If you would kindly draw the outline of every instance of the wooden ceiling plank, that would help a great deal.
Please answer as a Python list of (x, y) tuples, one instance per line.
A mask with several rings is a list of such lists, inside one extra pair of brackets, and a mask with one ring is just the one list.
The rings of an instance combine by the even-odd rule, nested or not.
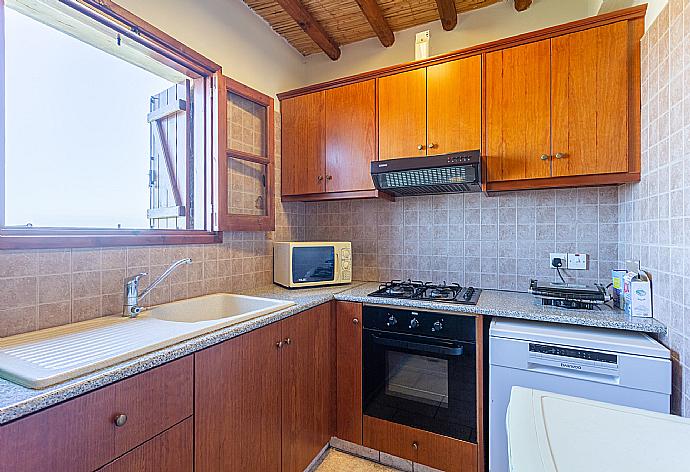
[(454, 0), (435, 0), (437, 5), (439, 16), (444, 30), (449, 31), (453, 30), (457, 24), (457, 12), (455, 2)]
[(519, 12), (527, 10), (531, 5), (532, 4), (532, 0), (515, 0), (514, 3), (515, 9)]
[(341, 52), (339, 47), (322, 26), (309, 12), (299, 0), (276, 0), (279, 5), (293, 18), (304, 32), (334, 61), (340, 57)]
[(384, 47), (389, 47), (394, 43), (395, 39), (394, 34), (385, 18), (381, 9), (376, 0), (355, 0), (359, 6), (367, 20), (378, 37)]

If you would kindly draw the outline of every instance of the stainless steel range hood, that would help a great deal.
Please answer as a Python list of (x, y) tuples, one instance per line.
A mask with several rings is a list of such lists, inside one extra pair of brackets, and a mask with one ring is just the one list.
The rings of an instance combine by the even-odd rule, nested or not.
[(479, 150), (468, 151), (435, 156), (375, 161), (371, 163), (371, 173), (374, 184), (377, 189), (395, 196), (403, 196), (450, 193), (481, 192), (481, 156)]

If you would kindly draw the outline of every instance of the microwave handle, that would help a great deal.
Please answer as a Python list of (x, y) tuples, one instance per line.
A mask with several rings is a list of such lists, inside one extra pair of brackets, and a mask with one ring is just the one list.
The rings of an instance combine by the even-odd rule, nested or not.
[(411, 349), (432, 354), (440, 354), (450, 356), (463, 356), (463, 346), (455, 347), (448, 347), (416, 342), (406, 341), (381, 337), (374, 334), (370, 335), (375, 343), (383, 346), (406, 349)]

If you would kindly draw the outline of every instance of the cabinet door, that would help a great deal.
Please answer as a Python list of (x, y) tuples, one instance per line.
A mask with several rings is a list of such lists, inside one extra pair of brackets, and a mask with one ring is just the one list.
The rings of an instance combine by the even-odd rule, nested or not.
[(371, 80), (328, 90), (325, 92), (326, 122), (326, 192), (335, 192), (367, 190), (374, 190), (370, 170), (370, 162), (376, 160), (376, 122), (375, 99), (375, 81)]
[(550, 152), (550, 40), (541, 41), (486, 54), (486, 151), (488, 171), (489, 182), (543, 178), (551, 176)]
[(336, 307), (337, 313), (336, 317), (337, 345), (336, 357), (337, 373), (337, 437), (357, 444), (362, 444), (362, 307), (361, 303), (337, 302)]
[(193, 414), (193, 379), (194, 365), (192, 355), (182, 358), (122, 381), (115, 384), (115, 406), (114, 411), (118, 414), (127, 414), (127, 421), (123, 426), (115, 428), (115, 456), (119, 456)]
[(426, 155), (426, 69), (423, 68), (407, 72), (384, 77), (378, 79), (378, 102), (379, 160), (407, 157), (420, 157)]
[(282, 195), (294, 195), (318, 193), (325, 193), (325, 93), (323, 91), (287, 99), (281, 102), (282, 124), (282, 160), (281, 164), (282, 172)]
[[(282, 399), (282, 472), (302, 472), (329, 441), (334, 431), (332, 410), (335, 406), (333, 374), (332, 329), (331, 304), (324, 304), (281, 321), (284, 343), (281, 353)], [(264, 470), (256, 467), (251, 470)]]
[(427, 112), (428, 116), (427, 143), (428, 148), (427, 155), (444, 154), (452, 152), (481, 149), (481, 55), (463, 59), (444, 63), (427, 68)]
[(101, 469), (100, 472), (156, 472), (160, 471), (171, 472), (193, 472), (193, 418), (187, 419), (134, 449)]
[(66, 402), (0, 427), (0, 447), (1, 469), (15, 472), (56, 471), (92, 471), (105, 464), (114, 458), (113, 447), (114, 428), (112, 406), (114, 402), (115, 384)]
[(279, 371), (279, 358), (277, 345), (281, 336), (279, 323), (274, 323), (207, 349), (195, 354), (195, 470), (212, 472), (224, 470), (233, 471), (253, 470), (271, 472), (281, 471), (281, 391)]
[(628, 22), (621, 22), (566, 35), (552, 39), (553, 135), (553, 176), (562, 176), (624, 172), (628, 170)]

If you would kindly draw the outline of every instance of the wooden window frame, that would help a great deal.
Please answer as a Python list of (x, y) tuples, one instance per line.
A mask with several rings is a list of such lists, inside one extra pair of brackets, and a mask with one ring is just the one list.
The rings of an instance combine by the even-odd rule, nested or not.
[[(195, 211), (202, 214), (205, 229), (191, 230), (57, 228), (35, 228), (5, 227), (5, 155), (4, 88), (0, 88), (0, 133), (0, 181), (4, 187), (0, 194), (0, 249), (80, 248), (93, 247), (186, 244), (208, 244), (222, 242), (222, 234), (214, 224), (214, 171), (213, 161), (217, 160), (214, 138), (216, 131), (214, 118), (218, 113), (214, 98), (214, 77), (220, 74), (221, 66), (193, 50), (112, 1), (108, 0), (59, 0), (63, 7), (84, 15), (145, 48), (150, 57), (186, 75), (195, 83), (194, 102), (205, 106), (195, 106), (194, 117), (198, 127), (203, 122), (203, 130), (194, 142), (195, 165), (198, 174), (204, 176), (203, 185), (198, 185), (194, 193)], [(5, 0), (0, 0), (0, 37), (4, 38), (4, 18)], [(4, 43), (0, 38), (0, 76), (5, 74)]]
[[(274, 99), (249, 87), (219, 73), (217, 77), (218, 91), (218, 124), (216, 128), (218, 131), (217, 154), (225, 157), (218, 160), (218, 225), (221, 230), (228, 231), (275, 231), (275, 132)], [(227, 145), (228, 138), (227, 119), (227, 93), (232, 93), (266, 108), (266, 136), (265, 155), (257, 155), (237, 150), (229, 149)], [(265, 196), (266, 214), (260, 216), (235, 214), (228, 212), (228, 162), (231, 158), (266, 165), (266, 181)]]

